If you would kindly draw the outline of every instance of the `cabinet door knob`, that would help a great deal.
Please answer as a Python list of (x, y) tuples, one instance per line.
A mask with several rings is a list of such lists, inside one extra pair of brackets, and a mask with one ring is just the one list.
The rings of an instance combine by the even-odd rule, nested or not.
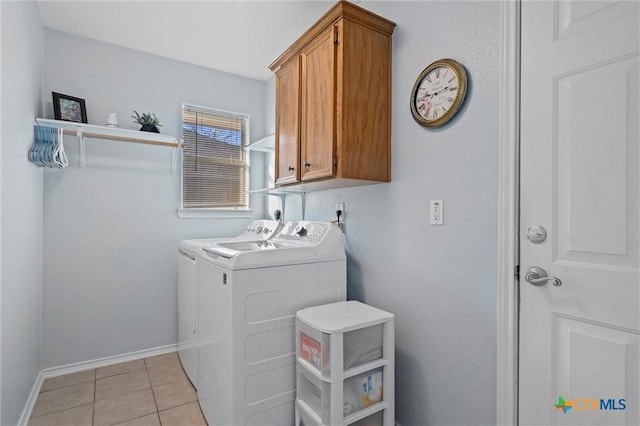
[(308, 167), (312, 166), (311, 165), (310, 163), (306, 162), (303, 163), (303, 164), (305, 168)]
[(290, 167), (289, 165), (288, 170), (291, 171), (295, 170), (295, 168), (291, 166)]

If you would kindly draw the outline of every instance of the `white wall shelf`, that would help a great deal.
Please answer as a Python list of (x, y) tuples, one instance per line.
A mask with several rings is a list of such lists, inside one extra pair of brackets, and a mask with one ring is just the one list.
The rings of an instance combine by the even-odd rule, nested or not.
[(298, 195), (306, 193), (306, 191), (302, 190), (298, 190), (288, 189), (285, 187), (272, 187), (268, 188), (264, 188), (253, 190), (248, 191), (249, 194), (277, 195), (297, 194)]
[(272, 133), (263, 138), (248, 145), (246, 148), (250, 150), (266, 152), (275, 152), (275, 133)]
[[(35, 118), (36, 125), (51, 128), (62, 129), (65, 135), (77, 136), (80, 143), (80, 167), (84, 169), (84, 144), (85, 138), (103, 139), (110, 140), (154, 145), (175, 148), (185, 148), (181, 138), (173, 136), (156, 133), (138, 131), (127, 129), (74, 122), (39, 118)], [(176, 153), (172, 159), (172, 175), (176, 171), (178, 154)]]

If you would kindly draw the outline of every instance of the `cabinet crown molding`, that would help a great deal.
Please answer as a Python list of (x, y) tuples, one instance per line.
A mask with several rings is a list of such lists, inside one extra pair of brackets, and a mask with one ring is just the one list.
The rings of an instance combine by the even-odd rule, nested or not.
[(272, 72), (276, 72), (281, 66), (291, 58), (300, 53), (303, 47), (309, 43), (313, 38), (340, 19), (346, 19), (355, 22), (386, 35), (391, 36), (397, 24), (387, 19), (372, 13), (361, 7), (347, 1), (342, 0), (337, 3), (328, 11), (311, 27), (273, 62), (269, 67)]

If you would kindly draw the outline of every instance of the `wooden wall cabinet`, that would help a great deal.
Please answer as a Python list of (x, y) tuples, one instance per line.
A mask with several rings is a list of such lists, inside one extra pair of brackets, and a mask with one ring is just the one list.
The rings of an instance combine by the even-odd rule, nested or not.
[(269, 67), (276, 75), (276, 117), (275, 175), (276, 186), (297, 184), (303, 189), (321, 189), (391, 181), (391, 36), (396, 24), (348, 2), (340, 1), (275, 61)]

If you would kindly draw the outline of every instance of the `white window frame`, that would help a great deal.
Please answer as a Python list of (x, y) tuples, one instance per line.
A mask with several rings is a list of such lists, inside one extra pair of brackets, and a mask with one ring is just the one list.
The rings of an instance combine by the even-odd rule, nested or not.
[[(249, 194), (246, 195), (247, 199), (247, 208), (242, 208), (238, 207), (234, 208), (228, 207), (204, 208), (184, 208), (184, 178), (183, 167), (184, 153), (181, 152), (182, 157), (181, 161), (180, 176), (180, 205), (178, 209), (178, 217), (183, 218), (201, 219), (202, 218), (218, 218), (222, 219), (226, 218), (241, 219), (252, 218), (253, 209), (251, 207), (251, 198)], [(181, 117), (180, 119), (181, 135), (184, 141), (184, 107), (215, 113), (234, 115), (245, 117), (248, 121), (243, 149), (247, 151), (247, 146), (250, 139), (250, 115), (248, 114), (197, 105), (183, 102), (181, 105)], [(247, 164), (247, 188), (250, 188), (251, 175), (250, 152), (247, 152), (246, 158)]]

